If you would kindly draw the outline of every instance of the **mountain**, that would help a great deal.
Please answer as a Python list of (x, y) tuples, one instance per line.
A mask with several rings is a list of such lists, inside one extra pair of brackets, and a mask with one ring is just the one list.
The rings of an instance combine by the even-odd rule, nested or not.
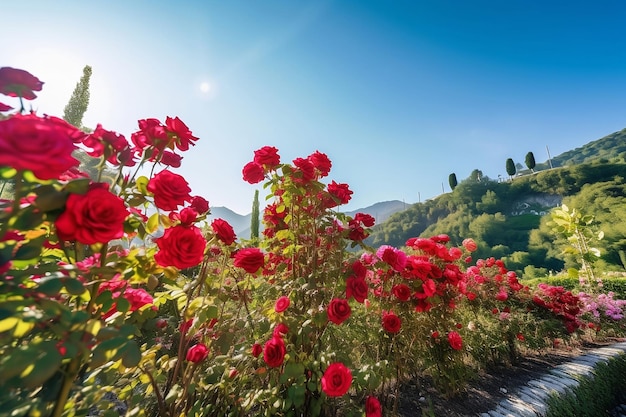
[[(233, 228), (238, 237), (246, 239), (250, 238), (250, 232), (251, 214), (241, 215), (225, 207), (219, 206), (217, 207), (211, 207), (211, 214), (208, 216), (209, 222), (216, 218), (220, 218), (228, 222)], [(373, 216), (376, 220), (376, 224), (384, 222), (394, 213), (404, 210), (411, 205), (398, 200), (379, 202), (367, 207), (344, 213), (352, 217), (357, 213), (365, 213)]]
[(376, 219), (376, 224), (382, 223), (388, 219), (392, 215), (397, 212), (405, 210), (411, 205), (399, 200), (393, 200), (391, 201), (379, 202), (367, 207), (344, 213), (352, 217), (357, 213), (364, 213), (370, 215)]

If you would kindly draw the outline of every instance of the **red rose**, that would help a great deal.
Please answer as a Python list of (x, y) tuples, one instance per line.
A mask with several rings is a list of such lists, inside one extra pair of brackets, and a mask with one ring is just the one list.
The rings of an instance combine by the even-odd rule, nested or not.
[(0, 112), (5, 112), (9, 111), (13, 109), (14, 108), (6, 104), (0, 102)]
[(274, 329), (273, 332), (273, 337), (281, 337), (281, 338), (288, 334), (289, 330), (288, 326), (286, 324), (282, 323), (278, 323)]
[(346, 298), (349, 299), (352, 297), (358, 302), (362, 304), (368, 295), (369, 288), (364, 278), (359, 278), (354, 276), (350, 276), (346, 281)]
[(263, 266), (265, 257), (263, 253), (257, 248), (244, 248), (236, 252), (234, 256), (234, 266), (242, 268), (249, 273), (255, 273)]
[(190, 206), (199, 214), (203, 214), (208, 212), (209, 210), (209, 202), (204, 198), (200, 196), (194, 196), (192, 198)]
[(392, 294), (400, 301), (407, 301), (410, 299), (411, 295), (411, 289), (405, 284), (396, 284), (392, 289)]
[(332, 166), (331, 162), (327, 155), (316, 150), (315, 153), (311, 154), (307, 159), (311, 162), (316, 170), (320, 172), (320, 177), (324, 177), (328, 175)]
[(289, 306), (290, 305), (290, 301), (289, 297), (285, 296), (281, 296), (276, 300), (274, 310), (278, 313), (285, 311)]
[(109, 159), (115, 154), (130, 146), (124, 136), (105, 129), (99, 123), (95, 130), (90, 134), (84, 137), (82, 141), (83, 145), (93, 150), (87, 152), (87, 154), (94, 157), (100, 157), (106, 154)]
[(71, 194), (67, 200), (64, 211), (60, 214), (55, 223), (58, 235), (62, 240), (75, 241), (85, 244), (105, 243), (123, 236), (124, 232), (124, 222), (129, 213), (122, 199), (110, 192), (105, 184), (93, 184), (85, 195)]
[(80, 164), (71, 154), (76, 148), (71, 137), (72, 132), (78, 130), (67, 124), (63, 125), (57, 124), (54, 119), (46, 117), (42, 118), (32, 114), (22, 115), (18, 114), (0, 122), (0, 166), (7, 166), (20, 170), (31, 170), (37, 178), (46, 180), (55, 179), (69, 169)]
[(12, 97), (21, 97), (27, 100), (32, 100), (36, 98), (34, 91), (41, 91), (43, 84), (38, 78), (26, 71), (9, 67), (2, 67), (0, 70), (0, 93)]
[(203, 361), (207, 358), (209, 351), (207, 347), (203, 343), (199, 343), (189, 348), (186, 355), (186, 359), (191, 362), (195, 363), (199, 363)]
[(342, 204), (347, 204), (351, 198), (351, 195), (354, 193), (348, 188), (348, 184), (343, 184), (337, 183), (333, 180), (327, 187), (329, 193), (333, 197), (335, 201), (335, 205)]
[(254, 151), (254, 157), (253, 161), (269, 170), (276, 168), (280, 163), (280, 157), (278, 154), (278, 149), (274, 147), (268, 146), (264, 146), (258, 150)]
[(306, 182), (310, 181), (315, 179), (315, 168), (313, 164), (307, 159), (301, 158), (297, 158), (293, 160), (293, 164), (299, 169), (295, 171), (298, 172), (298, 171), (302, 173), (302, 180)]
[[(165, 150), (161, 154), (159, 162), (164, 165), (175, 168), (180, 168), (183, 157), (173, 152)], [(149, 161), (155, 161), (157, 155), (154, 155)]]
[(183, 205), (187, 201), (192, 201), (189, 194), (191, 190), (186, 180), (180, 175), (164, 170), (155, 175), (148, 183), (147, 190), (153, 194), (155, 205), (160, 209), (168, 211), (176, 210), (179, 205)]
[(351, 371), (342, 363), (337, 362), (328, 366), (321, 379), (322, 390), (330, 397), (336, 397), (341, 396), (347, 393), (351, 385), (352, 379)]
[(226, 221), (220, 218), (214, 220), (211, 224), (212, 229), (217, 236), (223, 243), (227, 245), (231, 245), (236, 239), (236, 235), (232, 226)]
[(279, 337), (274, 337), (266, 342), (263, 349), (263, 356), (265, 361), (269, 367), (278, 367), (282, 365), (286, 351), (285, 345), (283, 340)]
[(166, 129), (169, 134), (173, 137), (175, 141), (175, 145), (179, 150), (184, 151), (188, 150), (190, 145), (196, 145), (193, 143), (199, 139), (192, 134), (192, 133), (185, 123), (177, 117), (173, 118), (168, 116), (166, 119)]
[(265, 175), (263, 167), (259, 164), (255, 162), (250, 162), (245, 165), (242, 171), (244, 181), (245, 181), (251, 184), (255, 184), (260, 182), (265, 179)]
[[(136, 132), (131, 135), (131, 140), (139, 150), (144, 150), (142, 149), (153, 147), (160, 151), (164, 150), (170, 143), (170, 139), (165, 128), (158, 119), (152, 118), (147, 119), (138, 120), (138, 124), (140, 131)], [(153, 148), (150, 152), (154, 152)]]
[(384, 330), (390, 333), (394, 333), (394, 334), (399, 332), (401, 328), (401, 321), (399, 317), (389, 310), (389, 312), (383, 311), (382, 318), (382, 326)]
[(370, 227), (374, 226), (375, 222), (375, 218), (370, 215), (365, 213), (359, 213), (356, 213), (353, 220), (361, 223), (366, 227)]
[(347, 300), (335, 298), (336, 299), (332, 299), (327, 308), (328, 319), (332, 322), (339, 325), (351, 316), (351, 309), (349, 305)]
[(455, 331), (450, 331), (448, 334), (448, 341), (451, 347), (455, 350), (461, 350), (462, 348), (462, 339), (460, 335), (460, 334)]
[(257, 357), (262, 353), (263, 349), (261, 345), (257, 343), (254, 343), (251, 349), (252, 356)]
[(174, 266), (180, 269), (190, 268), (197, 265), (202, 261), (206, 245), (206, 241), (198, 227), (194, 226), (187, 227), (180, 225), (166, 229), (164, 235), (156, 240), (159, 250), (154, 257), (157, 264), (165, 267)]
[(368, 396), (365, 403), (365, 409), (366, 417), (382, 417), (382, 410), (380, 402), (377, 398), (372, 396)]

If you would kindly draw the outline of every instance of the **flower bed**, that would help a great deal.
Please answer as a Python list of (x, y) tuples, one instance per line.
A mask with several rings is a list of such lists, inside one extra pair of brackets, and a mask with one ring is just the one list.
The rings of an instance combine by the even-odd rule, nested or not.
[[(443, 395), (452, 396), (462, 391), (473, 372), (495, 363), (518, 361), (522, 350), (540, 348), (589, 330), (588, 322), (596, 310), (584, 308), (599, 299), (584, 300), (560, 287), (542, 285), (535, 289), (522, 285), (501, 260), (470, 258), (477, 245), (469, 238), (455, 246), (446, 235), (409, 239), (404, 247), (368, 247), (363, 243), (375, 221), (369, 214), (343, 215), (337, 208), (352, 198), (348, 184), (325, 180), (333, 166), (328, 156), (318, 151), (285, 164), (275, 147), (263, 146), (242, 169), (243, 179), (251, 184), (264, 183), (270, 198), (263, 214), (264, 229), (261, 240), (238, 239), (229, 223), (219, 218), (208, 223), (209, 201), (193, 194), (185, 179), (173, 171), (198, 139), (178, 117), (140, 120), (129, 140), (100, 126), (88, 134), (55, 117), (23, 113), (23, 100), (33, 100), (43, 83), (27, 72), (7, 67), (0, 69), (0, 93), (19, 98), (21, 110), (11, 113), (11, 106), (0, 107), (8, 115), (0, 121), (0, 176), (12, 186), (11, 196), (0, 203), (0, 408), (18, 415), (87, 415), (92, 407), (105, 411), (121, 400), (131, 415), (187, 416), (204, 415), (356, 415), (377, 416), (397, 413), (398, 383), (418, 373), (430, 376)], [(615, 309), (610, 316), (596, 316), (622, 332), (624, 323)], [(80, 170), (77, 153), (96, 162), (91, 177)], [(149, 166), (150, 176), (137, 174)]]

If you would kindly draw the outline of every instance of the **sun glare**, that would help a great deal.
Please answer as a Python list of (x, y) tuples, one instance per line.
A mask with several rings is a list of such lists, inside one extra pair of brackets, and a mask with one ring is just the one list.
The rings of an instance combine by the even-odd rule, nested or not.
[(211, 89), (211, 85), (207, 82), (205, 81), (200, 84), (200, 91), (203, 93), (208, 93)]

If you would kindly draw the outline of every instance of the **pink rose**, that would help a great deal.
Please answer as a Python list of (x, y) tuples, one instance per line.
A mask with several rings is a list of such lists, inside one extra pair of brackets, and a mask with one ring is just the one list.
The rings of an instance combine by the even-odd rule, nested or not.
[(467, 238), (463, 240), (462, 244), (465, 249), (470, 252), (473, 252), (477, 250), (477, 246), (476, 242), (472, 239), (471, 238)]
[(191, 197), (189, 194), (191, 190), (186, 180), (181, 176), (167, 170), (163, 170), (150, 179), (147, 186), (147, 190), (153, 194), (155, 204), (159, 209), (169, 211), (176, 210), (179, 205), (183, 205), (187, 201), (191, 201)]
[(342, 363), (337, 362), (328, 366), (321, 379), (321, 385), (323, 392), (330, 397), (337, 397), (342, 396), (347, 393), (351, 385), (352, 379), (351, 371)]
[(92, 184), (86, 194), (71, 194), (67, 199), (64, 210), (58, 217), (55, 223), (58, 236), (62, 239), (68, 241), (77, 241), (85, 244), (106, 243), (114, 239), (121, 238), (124, 233), (124, 222), (129, 213), (123, 200), (109, 191), (106, 184)]

